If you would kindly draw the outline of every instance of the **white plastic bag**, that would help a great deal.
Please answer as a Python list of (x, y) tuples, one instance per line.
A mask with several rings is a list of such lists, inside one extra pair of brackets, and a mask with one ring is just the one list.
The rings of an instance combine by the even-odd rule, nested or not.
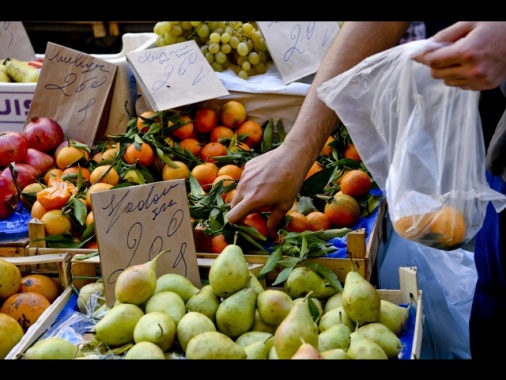
[(500, 211), (506, 207), (506, 197), (488, 187), (485, 175), (485, 149), (478, 106), (479, 92), (469, 91), (447, 86), (440, 80), (432, 79), (429, 68), (412, 59), (423, 52), (441, 47), (437, 42), (426, 39), (402, 44), (367, 58), (356, 66), (321, 85), (318, 90), (319, 97), (339, 115), (356, 146), (362, 159), (380, 188), (385, 191), (391, 221), (399, 235), (422, 244), (444, 250), (456, 249), (470, 241), (482, 226), (488, 202), (492, 201), (496, 210)]

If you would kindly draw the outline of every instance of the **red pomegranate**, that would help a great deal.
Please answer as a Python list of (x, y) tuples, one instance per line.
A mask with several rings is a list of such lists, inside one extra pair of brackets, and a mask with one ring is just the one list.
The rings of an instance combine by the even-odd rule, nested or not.
[(19, 195), (17, 191), (16, 187), (12, 179), (7, 178), (0, 176), (0, 220), (6, 219), (13, 214), (17, 207), (19, 200)]
[(25, 137), (21, 132), (13, 131), (5, 131), (0, 133), (0, 170), (6, 168), (12, 162), (24, 162), (27, 154), (28, 143)]
[(28, 148), (33, 148), (46, 153), (52, 153), (56, 148), (64, 139), (64, 132), (61, 126), (53, 119), (46, 117), (40, 117), (36, 116), (31, 118), (31, 120), (24, 128), (23, 132), (28, 144)]

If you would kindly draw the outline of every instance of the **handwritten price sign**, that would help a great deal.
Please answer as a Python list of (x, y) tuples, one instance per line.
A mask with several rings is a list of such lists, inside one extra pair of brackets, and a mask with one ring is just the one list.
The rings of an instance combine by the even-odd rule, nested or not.
[(22, 22), (18, 22), (0, 21), (0, 59), (13, 58), (23, 61), (29, 61), (35, 59), (35, 53), (31, 42)]
[(161, 111), (218, 97), (224, 96), (229, 94), (200, 50), (200, 49), (194, 40), (167, 46), (128, 53), (125, 57), (130, 64), (143, 93), (152, 109), (156, 111)]
[(332, 22), (309, 21), (299, 22), (276, 22), (256, 22), (264, 37), (270, 53), (278, 69), (285, 84), (295, 81), (314, 73), (317, 71), (323, 58), (329, 47), (339, 30), (338, 21)]
[(150, 261), (162, 250), (171, 250), (160, 257), (157, 264), (157, 277), (166, 273), (176, 273), (186, 276), (197, 288), (201, 286), (192, 227), (191, 225), (187, 194), (184, 180), (170, 180), (94, 193), (91, 195), (93, 212), (95, 216), (95, 228), (99, 247), (102, 276), (104, 281), (107, 305), (111, 305), (115, 302), (114, 285), (120, 273), (128, 267)]
[(43, 66), (36, 87), (26, 123), (35, 115), (49, 117), (57, 121), (62, 127), (66, 135), (91, 146), (96, 138), (100, 138), (105, 129), (109, 114), (109, 106), (112, 96), (112, 90), (118, 66), (90, 55), (49, 42), (45, 54)]

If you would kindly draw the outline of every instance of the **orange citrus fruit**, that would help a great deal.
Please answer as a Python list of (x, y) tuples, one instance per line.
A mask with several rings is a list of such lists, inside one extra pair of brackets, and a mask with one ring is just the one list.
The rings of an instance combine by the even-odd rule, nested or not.
[(33, 204), (31, 210), (31, 214), (32, 218), (35, 218), (40, 220), (43, 215), (48, 211), (40, 202), (36, 200)]
[(432, 215), (430, 213), (426, 214), (418, 214), (405, 216), (398, 219), (392, 223), (392, 225), (397, 234), (402, 237), (411, 240), (416, 240), (428, 232), (428, 227), (430, 223)]
[(195, 112), (194, 119), (194, 129), (200, 134), (206, 134), (210, 133), (212, 129), (216, 128), (218, 121), (218, 115), (215, 110), (210, 108), (205, 107), (199, 109)]
[(63, 174), (63, 170), (58, 168), (55, 168), (48, 170), (45, 174), (43, 178), (46, 185), (49, 183), (49, 179), (53, 177), (59, 177)]
[(232, 200), (237, 191), (238, 190), (234, 189), (232, 190), (226, 194), (226, 196), (224, 200), (225, 203), (227, 204), (231, 203)]
[(149, 144), (144, 142), (140, 144), (138, 149), (136, 143), (132, 142), (126, 148), (123, 154), (123, 160), (128, 164), (134, 164), (138, 162), (145, 167), (149, 167), (153, 163), (155, 159), (155, 153), (153, 149)]
[(49, 302), (53, 303), (61, 293), (60, 288), (57, 282), (47, 275), (37, 273), (33, 273), (22, 277), (19, 292), (34, 292), (39, 293), (46, 297)]
[(94, 215), (93, 210), (90, 210), (87, 215), (85, 220), (86, 226), (90, 226), (94, 221)]
[(234, 132), (231, 128), (224, 126), (220, 125), (212, 129), (209, 135), (209, 141), (212, 142), (223, 142), (219, 140), (221, 139), (230, 139), (234, 136)]
[(59, 151), (55, 158), (56, 160), (56, 164), (59, 169), (63, 170), (67, 167), (73, 165), (82, 160), (89, 161), (89, 153), (87, 150), (75, 147), (76, 146), (65, 146)]
[(146, 122), (143, 118), (147, 119), (151, 119), (157, 121), (159, 123), (160, 119), (155, 112), (151, 110), (148, 110), (143, 112), (137, 117), (137, 120), (136, 125), (139, 132), (145, 133), (149, 131), (151, 124), (150, 122), (146, 123)]
[(4, 313), (0, 313), (0, 360), (4, 359), (9, 353), (20, 341), (24, 335), (23, 329), (17, 320), (10, 316)]
[(442, 247), (446, 249), (456, 247), (464, 243), (466, 236), (466, 221), (462, 212), (451, 206), (445, 206), (440, 211), (436, 212), (432, 215), (431, 222), (429, 228), (430, 233), (436, 236), (435, 242)]
[(51, 304), (49, 300), (46, 297), (39, 293), (33, 292), (19, 292), (21, 293), (16, 293), (6, 299), (0, 308), (0, 312), (8, 315), (14, 318), (21, 326), (24, 332), (37, 321), (40, 316)]
[(357, 162), (361, 162), (362, 160), (354, 144), (353, 143), (349, 143), (345, 148), (343, 152), (343, 157), (346, 158), (351, 159)]
[(202, 146), (198, 140), (194, 138), (187, 138), (178, 143), (181, 150), (186, 150), (192, 153), (194, 156), (199, 157), (202, 149)]
[(327, 139), (325, 144), (320, 153), (320, 155), (328, 157), (332, 155), (333, 148), (330, 144), (336, 139), (332, 136), (329, 136)]
[(187, 138), (191, 138), (194, 137), (194, 125), (192, 120), (190, 116), (186, 114), (180, 114), (179, 118), (181, 122), (181, 126), (171, 132), (171, 136), (178, 141), (181, 141)]
[(219, 168), (215, 163), (209, 162), (205, 162), (207, 163), (199, 164), (195, 165), (191, 172), (192, 176), (198, 181), (204, 191), (208, 191), (211, 189), (213, 181), (216, 179)]
[(108, 190), (113, 187), (113, 185), (99, 182), (100, 183), (93, 184), (87, 189), (86, 194), (86, 203), (89, 209), (90, 208), (92, 207), (91, 194), (96, 193), (94, 192), (99, 192)]
[(247, 116), (245, 107), (240, 101), (230, 100), (223, 104), (220, 111), (219, 116), (220, 121), (223, 125), (232, 129), (236, 129), (245, 121)]
[(240, 180), (243, 170), (238, 166), (234, 164), (227, 164), (219, 168), (218, 172), (218, 176), (223, 175), (228, 175), (234, 179), (236, 180)]
[(343, 175), (340, 182), (340, 190), (345, 194), (349, 195), (353, 197), (358, 198), (362, 197), (368, 194), (371, 188), (371, 179), (367, 173), (359, 169), (351, 170)]
[(162, 179), (165, 180), (184, 179), (188, 179), (189, 177), (189, 168), (184, 162), (175, 160), (171, 162), (177, 166), (177, 168), (174, 168), (167, 164), (163, 167), (162, 172)]
[(328, 216), (333, 227), (338, 228), (350, 227), (358, 221), (360, 216), (360, 206), (355, 198), (347, 194), (337, 193), (330, 201), (325, 204), (323, 212)]
[(222, 233), (217, 235), (213, 236), (211, 240), (212, 253), (221, 253), (223, 250), (228, 244), (225, 239), (225, 237)]
[(308, 219), (311, 231), (327, 230), (331, 228), (331, 225), (330, 220), (326, 214), (320, 211), (312, 211), (306, 215), (307, 220)]
[(200, 155), (202, 161), (206, 162), (210, 162), (214, 163), (215, 162), (214, 157), (223, 156), (227, 155), (227, 150), (226, 146), (218, 142), (210, 142), (205, 145), (202, 148)]
[(44, 228), (46, 236), (56, 235), (60, 235), (72, 231), (72, 224), (69, 216), (63, 213), (61, 209), (53, 209), (48, 211), (41, 217), (40, 221), (44, 224)]
[(61, 179), (61, 177), (55, 177), (49, 179), (49, 183), (47, 187), (37, 193), (36, 198), (41, 204), (45, 209), (49, 210), (60, 209), (65, 205), (72, 195), (77, 193), (77, 189), (71, 182)]
[(250, 120), (246, 120), (238, 127), (236, 132), (238, 136), (245, 135), (247, 136), (245, 140), (240, 140), (245, 142), (249, 147), (254, 147), (258, 145), (262, 141), (263, 133), (262, 127), (257, 122)]
[(88, 168), (78, 165), (73, 165), (75, 166), (70, 166), (64, 169), (62, 173), (61, 174), (62, 179), (71, 181), (74, 183), (76, 183), (80, 171), (83, 182), (89, 182), (91, 174), (90, 170)]
[(242, 224), (256, 229), (259, 233), (265, 237), (269, 236), (268, 235), (267, 223), (267, 219), (262, 213), (258, 212), (254, 212), (247, 215), (243, 218), (241, 222)]
[(114, 185), (118, 184), (120, 180), (119, 174), (113, 166), (109, 164), (104, 165), (99, 165), (93, 169), (90, 175), (90, 183), (92, 184), (100, 182), (107, 183)]
[(310, 223), (305, 215), (297, 211), (293, 210), (289, 210), (286, 215), (290, 217), (288, 224), (283, 228), (287, 231), (292, 232), (302, 232), (310, 230)]
[(323, 169), (322, 165), (317, 161), (315, 161), (310, 168), (306, 175), (305, 180), (306, 180), (310, 177)]

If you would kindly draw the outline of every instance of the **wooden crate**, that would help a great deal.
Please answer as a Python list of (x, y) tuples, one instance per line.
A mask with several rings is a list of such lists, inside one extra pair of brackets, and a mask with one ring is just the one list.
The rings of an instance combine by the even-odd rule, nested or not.
[[(376, 221), (370, 232), (369, 240), (366, 245), (366, 236), (365, 229), (361, 229), (349, 232), (347, 235), (347, 249), (348, 255), (353, 259), (347, 258), (332, 258), (328, 257), (312, 258), (306, 259), (306, 262), (315, 262), (330, 268), (337, 276), (343, 284), (346, 276), (351, 269), (352, 260), (356, 271), (369, 281), (373, 278), (373, 270), (381, 244), (386, 241), (386, 225), (385, 220), (387, 207), (385, 200), (380, 206)], [(265, 264), (270, 255), (256, 254), (245, 254), (247, 262), (254, 264)], [(216, 254), (201, 252), (197, 252), (197, 258), (215, 258), (220, 254)], [(266, 276), (267, 284), (272, 284), (278, 273), (272, 272)], [(205, 245), (196, 241), (197, 249)], [(202, 234), (195, 239), (203, 239)]]

